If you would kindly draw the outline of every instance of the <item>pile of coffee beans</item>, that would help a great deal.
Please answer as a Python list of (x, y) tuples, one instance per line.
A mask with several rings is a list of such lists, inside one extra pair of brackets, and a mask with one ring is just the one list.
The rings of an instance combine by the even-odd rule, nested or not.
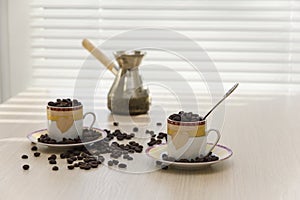
[[(141, 153), (143, 150), (143, 145), (139, 144), (140, 143), (131, 140), (135, 135), (132, 132), (131, 134), (123, 133), (118, 129), (112, 132), (109, 130), (105, 129), (104, 131), (106, 131), (107, 135), (104, 139), (94, 144), (93, 147), (95, 151), (101, 154), (109, 153), (111, 157), (116, 159), (122, 156), (129, 160), (133, 160), (132, 159), (129, 155), (129, 159), (127, 155), (131, 153)], [(123, 144), (116, 142), (120, 140), (130, 140), (127, 144)], [(115, 137), (117, 140), (110, 143), (110, 141), (114, 139)]]
[(170, 121), (171, 120), (185, 122), (193, 122), (202, 121), (203, 119), (202, 117), (197, 114), (193, 114), (192, 112), (187, 112), (181, 111), (177, 114), (173, 114), (169, 116)]
[(162, 141), (164, 138), (166, 143), (167, 141), (167, 134), (162, 132), (160, 132), (157, 134), (154, 133), (154, 131), (145, 130), (147, 131), (144, 133), (152, 135), (151, 136), (150, 140), (147, 144), (148, 146), (152, 146), (161, 144), (164, 142)]
[(56, 141), (56, 140), (51, 138), (48, 134), (43, 134), (38, 138), (38, 142), (49, 144), (74, 144), (86, 142), (92, 141), (100, 137), (101, 135), (101, 133), (95, 130), (84, 129), (83, 132), (83, 134), (81, 138), (79, 136), (75, 138), (64, 138), (60, 141)]
[(61, 107), (73, 107), (82, 105), (81, 102), (80, 102), (76, 99), (70, 100), (72, 99), (68, 98), (66, 99), (56, 99), (56, 101), (54, 102), (52, 101), (48, 102), (48, 106)]
[(190, 163), (197, 163), (210, 162), (219, 160), (219, 157), (215, 155), (211, 154), (213, 153), (211, 151), (207, 156), (203, 157), (197, 157), (193, 159), (184, 159), (176, 160), (175, 158), (171, 157), (166, 154), (164, 154), (162, 155), (162, 159), (166, 161), (173, 162)]

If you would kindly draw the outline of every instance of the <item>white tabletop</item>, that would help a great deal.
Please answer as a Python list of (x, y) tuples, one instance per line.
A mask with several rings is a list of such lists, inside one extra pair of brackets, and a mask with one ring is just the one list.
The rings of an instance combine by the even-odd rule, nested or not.
[[(171, 168), (167, 170), (137, 170), (137, 173), (119, 171), (108, 167), (105, 163), (98, 168), (87, 171), (78, 169), (72, 170), (65, 169), (67, 165), (64, 160), (58, 160), (59, 171), (52, 171), (46, 159), (53, 151), (46, 148), (40, 148), (41, 157), (35, 158), (30, 148), (31, 144), (26, 138), (27, 134), (38, 129), (45, 128), (45, 111), (44, 107), (47, 98), (33, 99), (31, 90), (11, 99), (0, 106), (0, 157), (1, 161), (0, 170), (0, 199), (150, 199), (208, 199), (212, 200), (269, 199), (275, 200), (284, 199), (300, 199), (300, 152), (297, 148), (300, 143), (299, 124), (300, 112), (299, 95), (280, 95), (250, 96), (236, 94), (226, 101), (226, 109), (223, 126), (220, 127), (222, 136), (219, 143), (227, 146), (233, 150), (234, 154), (230, 159), (202, 170), (179, 170)], [(102, 112), (98, 113), (99, 120), (98, 127), (103, 128), (116, 129), (112, 124), (113, 118), (104, 106), (99, 108)], [(133, 118), (135, 125), (150, 123), (147, 116)], [(144, 158), (135, 160), (128, 165), (129, 169), (140, 161), (150, 162), (148, 157), (143, 153)], [(29, 163), (31, 167), (27, 172), (22, 169), (23, 163)], [(22, 153), (30, 156), (28, 160), (21, 160)], [(170, 105), (169, 110), (174, 109)]]

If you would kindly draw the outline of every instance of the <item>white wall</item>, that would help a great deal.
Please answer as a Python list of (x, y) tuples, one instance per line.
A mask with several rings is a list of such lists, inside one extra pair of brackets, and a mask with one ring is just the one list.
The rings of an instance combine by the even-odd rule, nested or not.
[(30, 60), (29, 25), (29, 8), (28, 1), (18, 0), (0, 0), (0, 31), (1, 29), (0, 36), (0, 67), (1, 73), (0, 77), (1, 85), (0, 101), (3, 101), (10, 97), (15, 95), (28, 87), (32, 76), (31, 69)]
[(8, 39), (7, 41), (8, 35), (8, 14), (7, 16), (8, 5), (6, 0), (0, 0), (0, 102), (1, 102), (6, 99), (10, 96), (9, 87), (10, 89), (10, 83), (9, 85), (10, 79), (9, 74), (8, 47)]

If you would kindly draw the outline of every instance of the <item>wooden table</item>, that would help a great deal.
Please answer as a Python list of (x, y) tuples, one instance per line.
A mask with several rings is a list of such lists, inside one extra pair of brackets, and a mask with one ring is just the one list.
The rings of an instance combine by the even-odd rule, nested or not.
[[(42, 155), (38, 158), (33, 157), (30, 147), (31, 143), (26, 139), (26, 135), (32, 131), (45, 127), (45, 111), (44, 106), (48, 98), (31, 98), (36, 90), (22, 93), (0, 106), (0, 157), (1, 161), (0, 170), (0, 199), (113, 199), (193, 199), (226, 200), (264, 199), (281, 200), (300, 199), (300, 151), (298, 146), (300, 142), (300, 106), (299, 102), (300, 96), (296, 95), (273, 95), (257, 96), (236, 94), (226, 102), (226, 110), (224, 120), (224, 124), (221, 128), (222, 135), (220, 143), (230, 147), (234, 153), (231, 158), (223, 162), (204, 169), (194, 171), (170, 169), (166, 170), (155, 170), (141, 171), (137, 173), (128, 173), (116, 170), (103, 165), (96, 169), (87, 171), (76, 169), (71, 171), (66, 168), (65, 160), (59, 160), (60, 171), (52, 171), (46, 159), (53, 150), (41, 149)], [(104, 106), (99, 121), (101, 128), (115, 129), (112, 125), (113, 119)], [(22, 169), (23, 163), (29, 163), (31, 167), (27, 172)], [(144, 123), (144, 117), (136, 117), (135, 124)], [(29, 154), (29, 160), (21, 160), (21, 154)], [(134, 159), (132, 166), (139, 161)], [(143, 154), (146, 160), (150, 158)]]

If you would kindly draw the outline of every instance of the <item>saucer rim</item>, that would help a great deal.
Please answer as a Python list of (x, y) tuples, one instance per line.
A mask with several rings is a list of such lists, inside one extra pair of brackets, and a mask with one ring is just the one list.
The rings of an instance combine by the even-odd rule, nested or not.
[[(165, 144), (156, 145), (147, 148), (145, 152), (151, 158), (160, 161), (165, 164), (170, 165), (181, 167), (185, 167), (186, 168), (191, 167), (195, 167), (199, 166), (199, 167), (212, 165), (218, 163), (219, 163), (230, 158), (233, 154), (233, 150), (228, 147), (222, 144), (217, 144), (214, 148), (218, 147), (227, 151), (228, 152), (228, 156), (227, 154), (224, 158), (214, 161), (206, 162), (185, 163), (181, 162), (175, 162), (163, 160), (163, 159), (151, 156), (150, 153), (151, 149), (157, 148), (162, 146), (166, 146), (167, 144), (168, 143), (163, 143)], [(209, 143), (207, 144), (212, 145), (212, 143)], [(216, 155), (218, 156), (219, 155), (215, 154)]]
[[(106, 136), (107, 135), (105, 131), (101, 129), (94, 127), (92, 127), (92, 129), (97, 131), (101, 133), (101, 137), (99, 134), (99, 137), (97, 139), (90, 141), (81, 143), (67, 144), (49, 144), (40, 142), (32, 136), (38, 133), (46, 131), (47, 133), (47, 128), (37, 130), (32, 132), (27, 135), (27, 139), (28, 139), (32, 142), (38, 145), (41, 145), (51, 147), (61, 147), (59, 148), (68, 147), (74, 147), (88, 145), (92, 143), (94, 143), (103, 140)], [(84, 129), (88, 129), (90, 127), (83, 127)]]

